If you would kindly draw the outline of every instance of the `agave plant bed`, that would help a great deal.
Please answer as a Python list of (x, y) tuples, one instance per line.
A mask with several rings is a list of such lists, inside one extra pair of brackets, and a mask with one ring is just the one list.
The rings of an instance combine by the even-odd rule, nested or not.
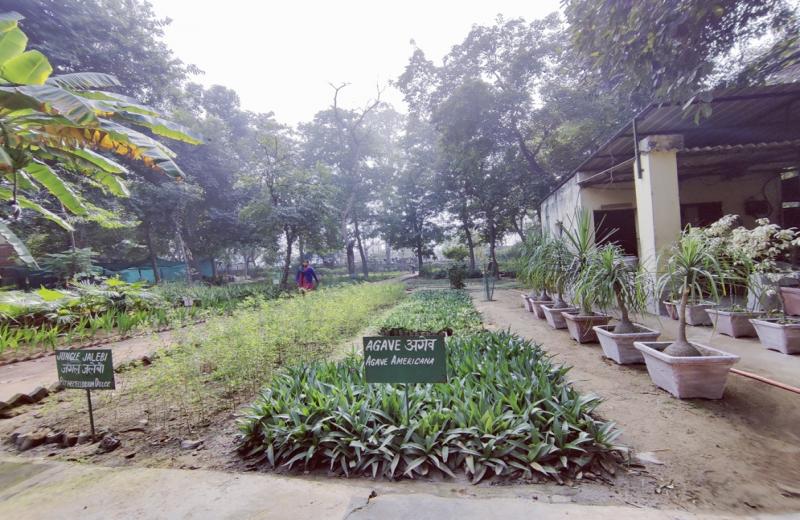
[(486, 332), (448, 338), (448, 384), (418, 385), (409, 388), (408, 418), (401, 387), (364, 382), (363, 360), (355, 355), (339, 362), (322, 362), (286, 367), (277, 374), (240, 420), (241, 439), (240, 450), (244, 457), (269, 468), (285, 470), (322, 470), (335, 475), (383, 478), (455, 477), (461, 474), (475, 484), (486, 478), (508, 479), (521, 478), (561, 479), (589, 471), (603, 474), (602, 466), (618, 456), (622, 449), (613, 443), (619, 434), (614, 425), (593, 415), (600, 398), (580, 394), (567, 382), (568, 367), (555, 365), (538, 345), (507, 332)]
[(476, 311), (468, 294), (462, 290), (424, 290), (413, 293), (410, 298), (393, 309), (378, 325), (381, 335), (423, 335), (427, 334), (442, 335), (451, 335), (455, 332), (469, 332), (481, 330), (482, 326), (480, 314)]

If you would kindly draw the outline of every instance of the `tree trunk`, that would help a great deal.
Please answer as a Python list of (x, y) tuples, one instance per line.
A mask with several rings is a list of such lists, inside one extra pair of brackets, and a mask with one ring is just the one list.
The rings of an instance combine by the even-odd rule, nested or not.
[(474, 244), (471, 231), (466, 221), (463, 225), (463, 228), (469, 252), (469, 267), (470, 271), (476, 271), (476, 262), (475, 255)]
[(636, 328), (630, 319), (628, 310), (623, 298), (621, 288), (615, 285), (614, 289), (619, 310), (621, 314), (620, 322), (614, 327), (614, 333), (619, 334), (627, 334), (636, 332)]
[(176, 240), (177, 240), (179, 249), (183, 258), (185, 264), (186, 272), (187, 283), (191, 284), (192, 281), (191, 276), (191, 271), (189, 255), (189, 251), (185, 244), (180, 230), (180, 226), (178, 224), (176, 227)]
[(491, 269), (491, 273), (493, 276), (497, 276), (499, 272), (496, 257), (496, 230), (495, 223), (489, 215), (488, 221), (489, 229), (490, 255)]
[(150, 261), (154, 274), (154, 280), (156, 284), (160, 284), (162, 281), (157, 259), (157, 255), (153, 243), (151, 226), (149, 220), (144, 220), (146, 243), (148, 250)]
[(301, 265), (305, 258), (304, 243), (303, 237), (299, 235), (298, 240), (299, 260)]
[[(522, 222), (517, 222), (517, 218), (512, 218), (512, 224), (516, 233), (517, 233), (523, 243), (526, 239), (526, 236), (522, 228)], [(521, 219), (522, 221), (524, 218), (524, 214)]]
[(212, 255), (210, 258), (212, 273), (212, 277), (217, 280), (218, 275), (216, 263), (215, 259)]
[(355, 266), (354, 245), (354, 240), (350, 239), (347, 243), (346, 250), (346, 257), (348, 272), (351, 278), (355, 278)]
[(689, 288), (684, 284), (678, 311), (679, 315), (678, 338), (663, 351), (666, 355), (677, 357), (693, 357), (702, 355), (697, 349), (689, 343), (686, 334), (686, 308), (689, 296)]
[(422, 268), (423, 264), (423, 246), (422, 241), (418, 239), (416, 249), (418, 265), (418, 273), (421, 273)]
[(354, 223), (354, 230), (360, 257), (362, 264), (362, 271), (366, 279), (369, 275), (366, 252), (363, 247), (359, 227), (357, 219)]
[(295, 238), (289, 226), (284, 226), (284, 231), (287, 244), (286, 245), (286, 251), (282, 273), (281, 282), (281, 287), (288, 289), (288, 285), (289, 273), (291, 265), (292, 255), (292, 244)]

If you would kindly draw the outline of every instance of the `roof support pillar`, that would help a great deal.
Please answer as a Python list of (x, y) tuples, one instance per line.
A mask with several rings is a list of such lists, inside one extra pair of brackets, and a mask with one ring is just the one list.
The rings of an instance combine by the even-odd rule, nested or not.
[[(636, 172), (637, 162), (633, 164), (639, 240), (639, 260), (655, 278), (660, 263), (657, 258), (675, 242), (680, 235), (681, 230), (679, 190), (677, 164), (677, 152), (683, 148), (683, 138), (679, 135), (661, 135), (644, 138), (638, 143), (641, 167), (641, 175)], [(657, 294), (652, 310), (657, 310), (660, 298)]]

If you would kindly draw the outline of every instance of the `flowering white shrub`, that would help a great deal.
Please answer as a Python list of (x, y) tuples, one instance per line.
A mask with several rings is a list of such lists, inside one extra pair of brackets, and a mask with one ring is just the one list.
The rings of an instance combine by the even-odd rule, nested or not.
[(717, 258), (730, 260), (735, 266), (746, 267), (755, 272), (766, 273), (777, 273), (785, 270), (780, 267), (779, 262), (784, 259), (790, 251), (792, 247), (800, 245), (800, 234), (796, 228), (782, 228), (765, 218), (756, 220), (757, 227), (748, 229), (741, 225), (741, 218), (737, 215), (726, 215), (717, 221), (704, 228), (693, 228), (689, 232), (700, 236), (713, 247)]

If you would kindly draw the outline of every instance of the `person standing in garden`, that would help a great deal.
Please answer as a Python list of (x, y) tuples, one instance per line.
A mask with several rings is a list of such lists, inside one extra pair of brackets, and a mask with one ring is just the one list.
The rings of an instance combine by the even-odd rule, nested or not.
[(303, 260), (302, 264), (296, 275), (296, 282), (301, 292), (310, 291), (315, 289), (315, 286), (319, 284), (319, 281), (315, 272), (309, 264), (309, 260)]

